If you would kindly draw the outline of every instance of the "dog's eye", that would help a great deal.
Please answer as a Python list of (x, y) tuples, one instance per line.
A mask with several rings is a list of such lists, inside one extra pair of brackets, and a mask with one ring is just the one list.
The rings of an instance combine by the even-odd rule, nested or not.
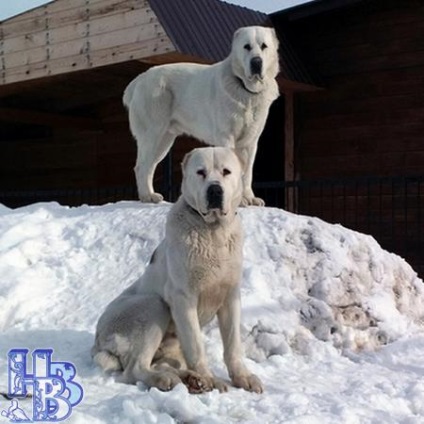
[(197, 170), (197, 175), (198, 175), (204, 178), (206, 177), (206, 171), (204, 169), (201, 169)]
[(261, 49), (262, 50), (264, 50), (268, 47), (267, 44), (263, 43), (262, 42)]
[(252, 50), (252, 48), (250, 44), (245, 44), (244, 47), (245, 50), (250, 51)]
[(229, 169), (225, 168), (224, 167), (222, 174), (223, 172), (223, 176), (226, 176), (232, 173), (231, 172)]

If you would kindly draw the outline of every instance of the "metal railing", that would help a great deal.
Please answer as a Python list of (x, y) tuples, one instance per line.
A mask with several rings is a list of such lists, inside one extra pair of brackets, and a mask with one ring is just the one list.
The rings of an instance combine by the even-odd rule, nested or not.
[(267, 205), (280, 207), (304, 215), (316, 216), (330, 223), (339, 223), (348, 228), (371, 235), (379, 242), (382, 247), (405, 258), (422, 277), (424, 274), (424, 176), (402, 177), (366, 177), (346, 179), (332, 179), (309, 181), (279, 182), (259, 183), (255, 184), (255, 193), (267, 200)]
[[(334, 179), (307, 181), (279, 182), (259, 182), (254, 185), (256, 195), (265, 199), (267, 205), (278, 207), (301, 214), (315, 216), (331, 223), (339, 223), (348, 228), (372, 235), (382, 247), (405, 258), (422, 277), (424, 274), (424, 176), (416, 177), (370, 177), (347, 179)], [(0, 202), (10, 207), (17, 207), (41, 201), (56, 201), (64, 205), (101, 204), (123, 200), (137, 200), (137, 192), (135, 187), (107, 187), (94, 189), (47, 190), (25, 191), (0, 191)], [(165, 191), (171, 198), (166, 200), (175, 200), (179, 194), (179, 186)]]
[(38, 202), (46, 202), (55, 201), (63, 205), (75, 206), (79, 206), (83, 204), (97, 205), (124, 200), (137, 200), (137, 191), (135, 186), (118, 186), (116, 187), (111, 187), (71, 189), (56, 189), (34, 190), (14, 190), (0, 191), (0, 202), (6, 206), (14, 208), (23, 206)]

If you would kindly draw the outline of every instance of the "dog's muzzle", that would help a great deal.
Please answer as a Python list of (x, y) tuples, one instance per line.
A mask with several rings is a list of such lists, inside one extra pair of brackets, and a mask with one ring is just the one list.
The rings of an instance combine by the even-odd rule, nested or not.
[(208, 209), (222, 209), (223, 207), (223, 199), (224, 193), (222, 188), (221, 185), (217, 184), (211, 184), (208, 188), (206, 194)]
[(257, 56), (258, 57), (253, 57), (250, 62), (251, 72), (252, 75), (256, 75), (261, 76), (262, 74), (263, 63), (262, 58)]

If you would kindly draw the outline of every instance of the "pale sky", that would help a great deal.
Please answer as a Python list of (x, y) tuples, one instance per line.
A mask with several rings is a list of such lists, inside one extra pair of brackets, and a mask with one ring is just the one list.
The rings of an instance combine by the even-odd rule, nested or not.
[[(240, 5), (267, 13), (269, 13), (299, 4), (312, 0), (227, 0), (227, 2)], [(15, 15), (49, 2), (51, 0), (0, 0), (0, 21)]]
[(313, 0), (224, 0), (230, 3), (237, 4), (252, 9), (261, 11), (267, 13), (271, 13), (277, 11), (300, 4), (308, 2)]
[(49, 2), (51, 0), (0, 0), (0, 21), (8, 18), (15, 15), (23, 12), (26, 10), (34, 8), (38, 6)]

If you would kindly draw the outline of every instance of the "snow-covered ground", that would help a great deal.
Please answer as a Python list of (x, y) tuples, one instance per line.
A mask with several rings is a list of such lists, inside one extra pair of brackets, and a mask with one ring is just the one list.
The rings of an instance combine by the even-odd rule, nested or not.
[[(86, 424), (115, 423), (248, 423), (347, 424), (386, 423), (420, 424), (424, 422), (424, 284), (401, 258), (382, 250), (373, 238), (313, 218), (299, 216), (271, 208), (249, 208), (240, 210), (245, 230), (245, 256), (242, 286), (242, 332), (248, 365), (264, 381), (265, 391), (261, 396), (233, 388), (223, 395), (215, 391), (200, 395), (190, 395), (182, 384), (169, 393), (116, 383), (93, 365), (89, 354), (97, 319), (108, 302), (142, 274), (153, 250), (161, 238), (169, 204), (143, 205), (136, 202), (121, 202), (99, 207), (66, 208), (54, 203), (37, 204), (14, 210), (0, 206), (0, 391), (7, 392), (7, 352), (13, 348), (53, 348), (55, 360), (73, 362), (77, 368), (77, 381), (84, 387), (84, 399), (74, 410), (69, 422)], [(205, 342), (211, 367), (218, 376), (227, 378), (217, 326), (215, 322), (205, 329)], [(11, 403), (0, 397), (0, 411)], [(0, 415), (0, 424), (8, 420)]]

